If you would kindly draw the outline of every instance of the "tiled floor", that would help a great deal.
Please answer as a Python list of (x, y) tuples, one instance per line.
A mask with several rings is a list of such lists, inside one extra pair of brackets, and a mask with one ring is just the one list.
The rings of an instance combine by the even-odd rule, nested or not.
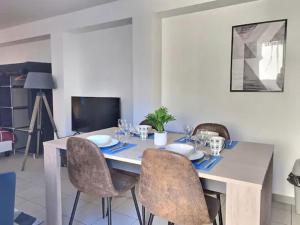
[[(21, 172), (20, 168), (22, 160), (22, 155), (14, 155), (16, 156), (4, 157), (0, 156), (0, 172), (13, 171), (17, 172), (16, 208), (21, 210), (40, 219), (45, 220), (45, 185), (43, 172), (43, 160), (30, 158), (27, 163), (27, 167), (25, 172)], [(102, 225), (107, 224), (106, 219), (101, 219), (101, 202), (99, 198), (92, 196), (81, 195), (80, 201), (73, 225)], [(129, 193), (121, 197), (113, 199), (112, 205), (113, 211), (113, 224), (118, 225), (138, 225), (138, 222), (133, 203)], [(273, 202), (272, 209), (272, 225), (300, 225), (300, 215), (296, 215), (295, 212), (294, 206)], [(68, 180), (67, 172), (64, 167), (62, 170), (62, 201), (64, 225), (68, 223), (69, 216), (72, 208), (76, 192)], [(167, 221), (156, 217), (154, 220), (154, 225), (167, 224)]]

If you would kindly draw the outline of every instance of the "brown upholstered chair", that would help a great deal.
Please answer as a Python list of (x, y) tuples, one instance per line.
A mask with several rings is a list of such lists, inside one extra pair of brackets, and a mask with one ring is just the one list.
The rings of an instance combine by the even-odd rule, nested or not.
[[(213, 123), (202, 123), (204, 124), (199, 124), (194, 130), (193, 135), (195, 135), (197, 131), (197, 130), (202, 129), (212, 131), (219, 133), (219, 136), (223, 137), (227, 140), (230, 140), (230, 135), (228, 130), (224, 125)], [(214, 195), (216, 196), (220, 204), (221, 204), (221, 193), (213, 191), (205, 190), (204, 189), (205, 194)], [(223, 224), (221, 207), (220, 206), (219, 215), (219, 224)]]
[(156, 149), (146, 149), (143, 155), (141, 170), (139, 191), (140, 201), (142, 204), (143, 224), (145, 225), (145, 209), (147, 209), (151, 214), (147, 225), (151, 225), (153, 221), (154, 215), (159, 216), (170, 221), (169, 224), (193, 225), (197, 225), (213, 223), (216, 224), (216, 218), (220, 206), (216, 198), (204, 195), (200, 181), (196, 171), (193, 167), (191, 161), (184, 156), (168, 151), (164, 151)]
[(230, 135), (228, 130), (224, 125), (213, 123), (202, 123), (204, 124), (199, 124), (194, 130), (193, 135), (195, 135), (197, 131), (197, 130), (202, 129), (219, 133), (219, 136), (223, 137), (227, 140), (230, 140)]
[[(135, 194), (135, 186), (137, 182), (136, 176), (130, 176), (127, 172), (126, 174), (113, 169), (109, 169), (105, 159), (102, 153), (95, 144), (86, 139), (75, 137), (70, 137), (67, 142), (67, 150), (68, 168), (69, 178), (71, 182), (78, 191), (77, 192), (73, 208), (69, 224), (71, 225), (75, 214), (79, 198), (81, 192), (83, 193), (101, 197), (107, 199), (108, 219), (108, 225), (111, 225), (112, 221), (111, 214), (111, 203), (112, 197), (118, 196), (123, 193), (131, 190), (132, 195), (140, 223), (141, 223), (141, 218)], [(101, 209), (104, 209), (103, 204)]]
[(148, 125), (152, 127), (152, 129), (157, 129), (152, 125), (151, 125), (146, 119), (142, 121), (138, 124), (141, 125)]

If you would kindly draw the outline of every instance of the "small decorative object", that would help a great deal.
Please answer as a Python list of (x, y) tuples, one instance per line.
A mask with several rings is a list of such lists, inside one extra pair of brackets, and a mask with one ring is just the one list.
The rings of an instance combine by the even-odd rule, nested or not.
[(284, 88), (285, 62), (286, 40), (287, 20), (275, 20), (277, 21), (272, 21), (242, 25), (232, 27), (232, 46), (231, 69), (231, 81), (230, 88), (231, 92), (283, 92)]
[(154, 134), (154, 144), (158, 146), (162, 146), (167, 144), (167, 133), (165, 130), (165, 126), (168, 122), (176, 120), (174, 119), (176, 118), (172, 115), (168, 113), (168, 109), (165, 107), (161, 107), (158, 109), (153, 113), (148, 114), (146, 117), (147, 121), (154, 127), (156, 128), (156, 132)]

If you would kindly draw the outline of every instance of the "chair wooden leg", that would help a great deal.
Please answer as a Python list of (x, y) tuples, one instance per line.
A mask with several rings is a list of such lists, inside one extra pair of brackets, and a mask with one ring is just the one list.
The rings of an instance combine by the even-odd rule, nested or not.
[(111, 206), (111, 202), (112, 198), (110, 197), (107, 198), (108, 212), (108, 225), (112, 225), (112, 217)]
[(148, 220), (148, 225), (152, 225), (154, 217), (155, 216), (151, 213), (150, 212), (149, 222)]
[(136, 197), (135, 192), (135, 188), (134, 186), (131, 190), (132, 195), (134, 203), (138, 218), (140, 225), (142, 225), (142, 221), (139, 208)]
[(142, 216), (143, 218), (142, 225), (146, 225), (146, 219), (145, 216), (146, 218), (145, 213), (145, 208), (146, 207), (142, 206)]
[(219, 202), (220, 206), (219, 213), (218, 211), (219, 219), (219, 225), (223, 225), (222, 211), (221, 202), (220, 194), (217, 194), (217, 198)]
[(102, 217), (104, 220), (105, 216), (105, 198), (102, 198)]
[(77, 191), (77, 192), (74, 203), (71, 215), (69, 222), (69, 225), (72, 225), (73, 223), (74, 218), (75, 214), (79, 199), (80, 195), (80, 191)]

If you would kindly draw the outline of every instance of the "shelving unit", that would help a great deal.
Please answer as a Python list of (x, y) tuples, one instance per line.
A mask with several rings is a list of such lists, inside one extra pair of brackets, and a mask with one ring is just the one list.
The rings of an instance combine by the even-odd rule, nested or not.
[[(26, 62), (24, 63), (0, 65), (0, 127), (11, 131), (16, 137), (16, 141), (13, 146), (14, 153), (17, 151), (21, 151), (25, 149), (28, 135), (28, 130), (36, 94), (38, 90), (23, 89), (26, 78), (28, 72), (44, 72), (51, 73), (51, 64), (47, 63), (31, 62)], [(41, 137), (42, 141), (53, 139), (53, 131), (51, 127), (50, 122), (45, 116), (44, 118)], [(47, 89), (46, 94), (47, 98), (52, 109), (52, 91)], [(36, 145), (36, 141), (32, 141), (30, 148), (30, 152), (35, 152)], [(34, 133), (33, 140), (35, 140), (36, 136)], [(39, 152), (43, 152), (41, 148)], [(43, 115), (45, 110), (43, 109)]]
[(3, 74), (0, 78), (0, 125), (1, 127), (12, 131), (16, 137), (17, 142), (13, 146), (13, 151), (25, 148), (26, 142), (26, 133), (18, 131), (18, 129), (23, 129), (29, 127), (28, 102), (28, 90), (23, 88), (25, 77), (20, 74), (16, 73), (8, 73)]

